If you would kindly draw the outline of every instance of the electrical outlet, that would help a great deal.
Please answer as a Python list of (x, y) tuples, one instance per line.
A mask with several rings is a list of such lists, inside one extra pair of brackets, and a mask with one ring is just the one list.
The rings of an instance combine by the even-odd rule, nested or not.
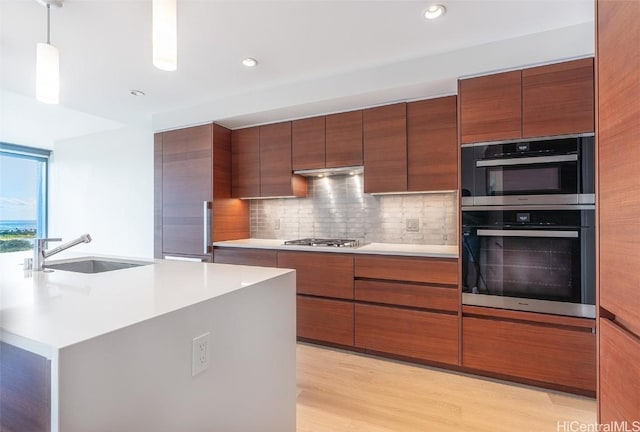
[(207, 369), (209, 367), (210, 359), (210, 331), (193, 339), (192, 344), (192, 376), (195, 376)]
[(406, 231), (409, 232), (419, 232), (419, 219), (413, 218), (409, 219), (406, 219), (405, 224), (406, 222)]
[(281, 222), (280, 218), (276, 218), (278, 219), (275, 219), (274, 228), (274, 230), (280, 230)]

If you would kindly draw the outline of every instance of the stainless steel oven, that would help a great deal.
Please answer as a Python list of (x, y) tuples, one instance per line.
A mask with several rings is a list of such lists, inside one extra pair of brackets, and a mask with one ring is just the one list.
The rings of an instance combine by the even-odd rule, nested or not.
[(519, 206), (463, 210), (462, 244), (463, 254), (463, 304), (584, 317), (595, 317), (595, 234), (593, 206), (549, 206), (545, 209), (529, 209)]
[(464, 145), (462, 149), (462, 206), (485, 205), (518, 205), (591, 204), (595, 203), (594, 144), (594, 135), (579, 135), (581, 136), (562, 137), (506, 142)]

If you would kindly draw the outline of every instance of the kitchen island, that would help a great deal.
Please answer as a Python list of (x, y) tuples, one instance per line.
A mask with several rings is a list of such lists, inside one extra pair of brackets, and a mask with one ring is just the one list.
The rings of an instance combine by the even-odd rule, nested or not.
[[(295, 431), (295, 274), (292, 270), (159, 260), (141, 266), (102, 273), (86, 274), (60, 270), (49, 272), (24, 271), (20, 265), (25, 254), (11, 253), (0, 257), (0, 339), (2, 343), (2, 372), (0, 380), (2, 430), (38, 432), (43, 431), (78, 432), (121, 431)], [(209, 332), (208, 369), (192, 377), (193, 339)]]

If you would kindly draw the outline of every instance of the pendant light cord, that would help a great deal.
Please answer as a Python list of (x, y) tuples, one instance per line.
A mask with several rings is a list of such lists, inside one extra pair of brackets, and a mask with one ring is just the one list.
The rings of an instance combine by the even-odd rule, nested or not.
[(46, 6), (47, 10), (47, 36), (46, 43), (49, 44), (50, 44), (50, 5), (48, 2)]

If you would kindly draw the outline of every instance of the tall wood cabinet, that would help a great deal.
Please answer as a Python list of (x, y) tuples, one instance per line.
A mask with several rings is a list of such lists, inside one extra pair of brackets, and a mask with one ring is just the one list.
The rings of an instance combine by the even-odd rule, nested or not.
[(248, 237), (248, 204), (231, 198), (231, 136), (229, 130), (213, 123), (199, 126), (159, 133), (154, 136), (155, 152), (155, 233), (154, 254), (158, 259), (170, 255), (199, 258), (210, 262), (212, 250), (210, 245), (212, 241), (221, 241)]
[(623, 1), (597, 0), (597, 74), (598, 110), (597, 141), (598, 175), (598, 249), (599, 271), (598, 289), (599, 297), (599, 387), (598, 398), (600, 423), (626, 420), (630, 422), (640, 418), (640, 218), (640, 103), (640, 50), (637, 45), (640, 38), (640, 2), (633, 0)]

